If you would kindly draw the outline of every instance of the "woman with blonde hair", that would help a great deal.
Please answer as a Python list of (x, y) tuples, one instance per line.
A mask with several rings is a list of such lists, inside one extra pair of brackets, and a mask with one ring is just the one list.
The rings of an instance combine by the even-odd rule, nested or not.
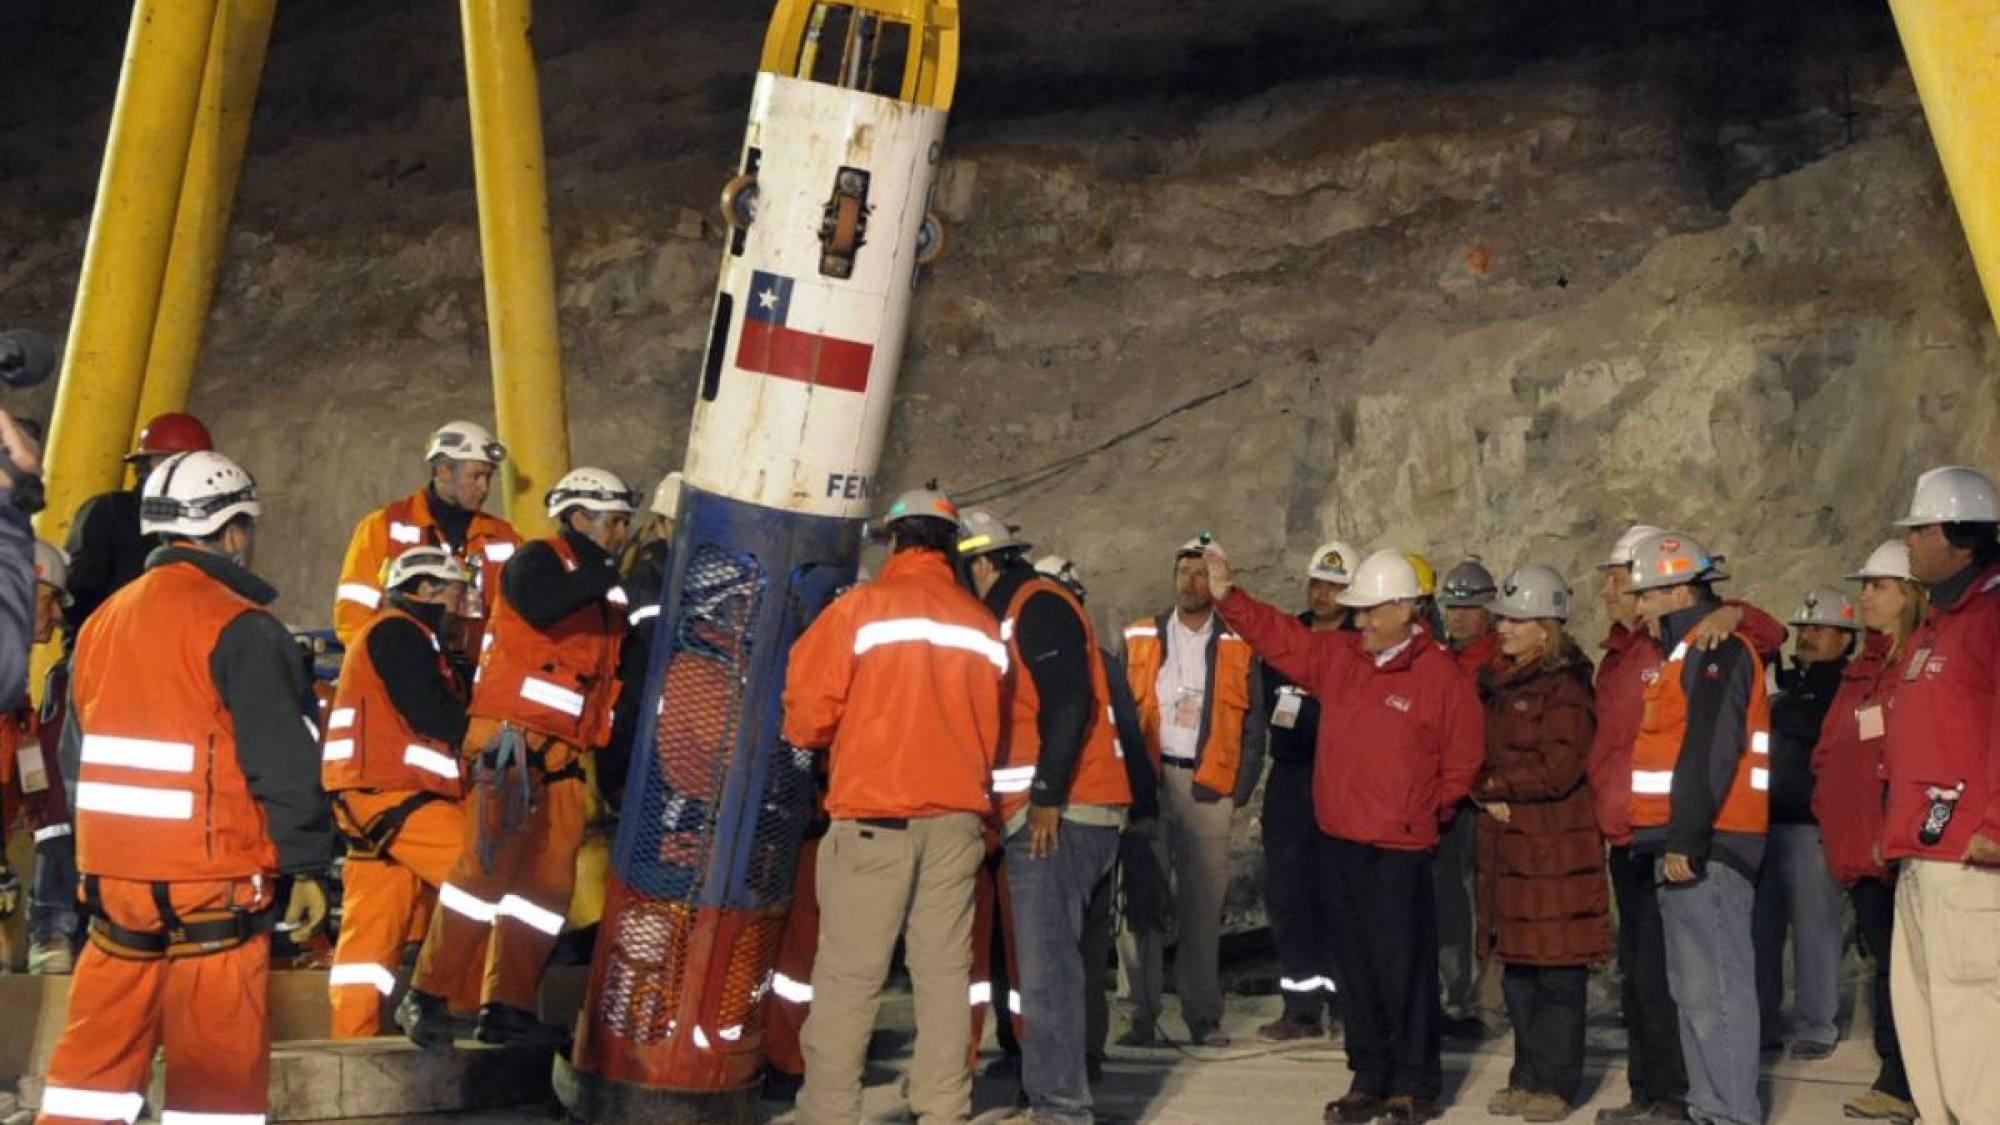
[(1504, 965), (1503, 991), (1517, 1046), (1507, 1086), (1489, 1101), (1488, 1113), (1538, 1122), (1561, 1121), (1569, 1115), (1582, 1077), (1589, 966), (1609, 959), (1613, 949), (1603, 840), (1596, 823), (1585, 767), (1595, 728), (1591, 665), (1565, 630), (1571, 593), (1559, 574), (1546, 566), (1526, 566), (1508, 575), (1491, 607), (1498, 621), (1499, 655), (1480, 674), (1486, 714), (1486, 759), (1473, 791), (1486, 815), (1479, 818), (1478, 901), (1480, 951)]
[(1861, 581), (1860, 612), (1865, 631), (1862, 647), (1847, 665), (1813, 753), (1812, 766), (1816, 778), (1812, 808), (1820, 824), (1828, 866), (1846, 889), (1855, 911), (1857, 935), (1863, 950), (1873, 958), (1874, 1041), (1882, 1065), (1872, 1088), (1846, 1103), (1847, 1116), (1911, 1122), (1916, 1114), (1898, 1045), (1890, 1000), (1890, 947), (1895, 910), (1895, 871), (1882, 861), (1880, 846), (1884, 816), (1883, 752), (1890, 705), (1911, 655), (1905, 644), (1929, 610), (1927, 589), (1912, 577), (1907, 547), (1898, 539), (1881, 544), (1850, 579)]

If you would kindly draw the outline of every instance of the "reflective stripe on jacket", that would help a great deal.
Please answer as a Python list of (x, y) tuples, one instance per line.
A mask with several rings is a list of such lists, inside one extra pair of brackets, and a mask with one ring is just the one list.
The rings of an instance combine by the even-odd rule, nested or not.
[(1004, 823), (1028, 801), (1040, 758), (1039, 691), (1019, 646), (1016, 626), (1025, 604), (1034, 595), (1047, 594), (1060, 598), (1081, 623), (1090, 668), (1092, 709), (1065, 805), (1129, 806), (1132, 797), (1116, 732), (1108, 681), (1090, 618), (1074, 595), (1054, 581), (1037, 577), (1021, 583), (1010, 600), (1000, 624), (1000, 634), (1008, 650), (1009, 664), (1002, 691), (1004, 723), (992, 777), (992, 788)]
[[(1631, 824), (1635, 830), (1664, 827), (1672, 821), (1676, 770), (1690, 734), (1685, 680), (1689, 674), (1690, 641), (1680, 640), (1645, 693), (1645, 708), (1632, 756), (1631, 789)], [(1769, 706), (1764, 664), (1747, 637), (1736, 635), (1751, 664), (1749, 696), (1744, 719), (1744, 751), (1735, 760), (1734, 775), (1711, 825), (1715, 831), (1759, 835), (1767, 833), (1770, 778)], [(1692, 673), (1700, 676), (1716, 666), (1703, 660)]]
[[(1193, 782), (1199, 798), (1246, 801), (1261, 771), (1264, 725), (1260, 708), (1262, 691), (1254, 651), (1244, 638), (1232, 630), (1218, 611), (1205, 656), (1204, 710), (1198, 734)], [(1124, 631), (1126, 672), (1150, 758), (1157, 764), (1162, 763), (1162, 735), (1157, 679), (1169, 655), (1167, 642), (1173, 610), (1159, 616), (1134, 622)]]
[[(497, 587), (469, 710), (470, 716), (508, 722), (586, 751), (601, 747), (609, 740), (620, 684), (617, 673), (620, 648), (628, 626), (622, 592), (614, 587), (609, 595), (570, 614), (548, 629), (535, 628), (512, 607), (503, 590)], [(559, 534), (540, 541), (553, 550), (568, 571), (578, 566), (576, 552)], [(551, 761), (551, 769), (565, 764)]]
[[(371, 512), (359, 522), (352, 533), (340, 573), (333, 606), (334, 631), (344, 646), (353, 647), (356, 635), (383, 603), (383, 584), (388, 563), (410, 547), (426, 544), (450, 549), (431, 514), (428, 487)], [(476, 587), (488, 612), (498, 595), (500, 570), (523, 542), (516, 530), (504, 519), (475, 511), (467, 527), (461, 558), (475, 571)]]
[(352, 789), (432, 792), (454, 800), (465, 792), (463, 770), (457, 749), (418, 734), (394, 705), (387, 687), (368, 652), (368, 637), (386, 621), (400, 619), (416, 626), (439, 651), (436, 672), (448, 685), (453, 677), (435, 634), (415, 616), (390, 606), (380, 611), (358, 634), (345, 654), (335, 697), (326, 719), (322, 752), (322, 785), (330, 792)]

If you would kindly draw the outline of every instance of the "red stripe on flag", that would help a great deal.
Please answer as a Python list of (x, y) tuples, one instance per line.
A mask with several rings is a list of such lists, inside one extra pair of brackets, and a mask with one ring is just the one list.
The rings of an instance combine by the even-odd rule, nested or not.
[(820, 386), (865, 393), (873, 345), (799, 331), (750, 318), (744, 320), (735, 364), (743, 369)]

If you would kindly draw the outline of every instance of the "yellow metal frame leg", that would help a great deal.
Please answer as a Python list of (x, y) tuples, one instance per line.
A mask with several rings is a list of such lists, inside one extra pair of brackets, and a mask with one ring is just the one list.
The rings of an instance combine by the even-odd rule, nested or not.
[(62, 368), (45, 465), (49, 501), (37, 524), (41, 537), (61, 542), (80, 502), (94, 494), (119, 487), (139, 400), (194, 123), (217, 0), (136, 0)]
[(1892, 11), (1943, 169), (1996, 325), (2000, 325), (2000, 4), (1994, 0), (1891, 0)]
[(275, 13), (276, 0), (219, 0), (213, 21), (197, 116), (180, 195), (171, 246), (132, 437), (152, 416), (185, 410), (207, 321)]
[(542, 494), (570, 467), (560, 353), (540, 111), (531, 39), (531, 0), (462, 0), (461, 7), (493, 384), (499, 436), (510, 452), (501, 477), (508, 518), (527, 535), (550, 529), (542, 504)]

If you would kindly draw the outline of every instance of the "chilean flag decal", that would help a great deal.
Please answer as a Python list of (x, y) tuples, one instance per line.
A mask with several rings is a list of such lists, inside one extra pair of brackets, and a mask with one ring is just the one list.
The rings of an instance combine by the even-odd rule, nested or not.
[(754, 270), (735, 363), (742, 369), (819, 386), (858, 392), (866, 390), (873, 352), (872, 345), (794, 329), (787, 325), (794, 281), (788, 277)]

